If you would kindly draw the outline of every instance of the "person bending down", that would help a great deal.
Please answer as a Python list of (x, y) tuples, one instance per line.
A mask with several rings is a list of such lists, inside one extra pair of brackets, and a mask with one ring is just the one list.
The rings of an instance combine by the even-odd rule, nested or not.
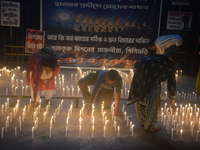
[(136, 100), (135, 105), (137, 116), (139, 121), (146, 131), (151, 132), (155, 132), (160, 131), (160, 128), (155, 126), (156, 123), (158, 118), (158, 112), (160, 105), (161, 83), (162, 82), (167, 80), (168, 90), (170, 102), (170, 105), (175, 112), (176, 108), (176, 107), (174, 103), (175, 101), (176, 84), (175, 75), (175, 66), (174, 62), (167, 57), (163, 55), (156, 55), (152, 56), (148, 56), (140, 58), (135, 64), (134, 69), (134, 74), (131, 85), (130, 90), (129, 96), (127, 104), (132, 100)]
[[(94, 103), (98, 96), (99, 98), (102, 101), (104, 101), (104, 106), (106, 109), (109, 108), (113, 97), (114, 90), (115, 88), (115, 115), (122, 116), (122, 115), (119, 111), (120, 98), (122, 86), (122, 79), (121, 77), (116, 70), (112, 70), (112, 69), (108, 71), (106, 70), (97, 71), (96, 73), (91, 73), (86, 76), (78, 81), (78, 86), (79, 84), (80, 89), (85, 100), (86, 105), (88, 105), (88, 113), (90, 113), (91, 107)], [(94, 85), (94, 88), (91, 95), (87, 87), (91, 85)]]
[(58, 58), (53, 57), (48, 54), (45, 53), (49, 51), (50, 51), (50, 54), (53, 50), (52, 49), (45, 47), (47, 48), (43, 48), (44, 51), (39, 51), (32, 54), (29, 59), (28, 63), (25, 67), (25, 69), (27, 72), (27, 84), (28, 86), (31, 82), (31, 94), (32, 102), (31, 106), (33, 107), (37, 107), (39, 103), (38, 103), (40, 99), (41, 99), (39, 95), (39, 91), (45, 90), (45, 95), (46, 103), (48, 103), (52, 97), (53, 96), (53, 92), (56, 88), (55, 83), (55, 77), (59, 74), (60, 70), (60, 66), (58, 62), (55, 60)]

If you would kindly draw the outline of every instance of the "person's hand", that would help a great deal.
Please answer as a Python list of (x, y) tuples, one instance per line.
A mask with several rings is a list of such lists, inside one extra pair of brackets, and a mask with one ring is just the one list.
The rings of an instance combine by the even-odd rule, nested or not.
[(92, 110), (90, 106), (87, 110), (87, 115), (90, 116), (91, 116), (91, 115)]
[(123, 117), (123, 115), (121, 113), (117, 112), (115, 112), (114, 115), (116, 116)]
[(176, 112), (177, 108), (177, 106), (176, 105), (172, 105), (171, 107), (173, 112)]

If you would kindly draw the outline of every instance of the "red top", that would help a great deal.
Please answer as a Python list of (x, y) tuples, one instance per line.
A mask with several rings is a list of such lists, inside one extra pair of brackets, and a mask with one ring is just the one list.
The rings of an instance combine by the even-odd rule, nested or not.
[[(54, 71), (53, 72), (52, 76), (49, 80), (48, 78), (48, 82), (46, 84), (42, 79), (41, 81), (41, 76), (43, 72), (43, 66), (41, 64), (44, 57), (39, 57), (37, 51), (30, 56), (28, 64), (25, 67), (26, 72), (27, 70), (27, 85), (29, 85), (31, 80), (31, 85), (34, 93), (38, 92), (36, 91), (47, 90), (54, 90), (56, 89), (55, 82), (55, 77), (59, 74), (60, 70), (60, 66), (58, 62), (57, 63)], [(30, 73), (32, 70), (32, 76), (30, 80)]]

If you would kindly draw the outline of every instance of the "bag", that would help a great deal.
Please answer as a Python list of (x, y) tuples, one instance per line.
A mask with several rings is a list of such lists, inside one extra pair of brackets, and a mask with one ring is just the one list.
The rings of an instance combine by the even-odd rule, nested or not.
[(45, 57), (50, 57), (56, 60), (58, 60), (60, 58), (60, 54), (59, 54), (50, 47), (45, 47), (41, 49), (38, 51), (38, 56)]

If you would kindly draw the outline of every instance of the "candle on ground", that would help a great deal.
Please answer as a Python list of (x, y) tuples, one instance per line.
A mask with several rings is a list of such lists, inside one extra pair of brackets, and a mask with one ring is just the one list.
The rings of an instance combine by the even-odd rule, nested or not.
[(104, 125), (103, 132), (103, 136), (105, 139), (106, 133), (106, 127)]
[(120, 126), (118, 126), (118, 138), (120, 135)]
[(92, 127), (92, 138), (94, 138), (94, 124)]
[(199, 130), (197, 130), (196, 138), (196, 142), (198, 142), (198, 140)]
[(171, 140), (173, 140), (173, 127), (171, 130)]
[(183, 129), (181, 129), (180, 132), (180, 140), (182, 140), (182, 135)]
[(34, 139), (34, 133), (35, 127), (33, 125), (32, 130), (32, 139)]
[(131, 134), (132, 132), (132, 136), (133, 138), (133, 133), (134, 123), (131, 127), (132, 129)]
[(1, 138), (3, 138), (4, 134), (4, 128), (3, 126), (1, 134)]

